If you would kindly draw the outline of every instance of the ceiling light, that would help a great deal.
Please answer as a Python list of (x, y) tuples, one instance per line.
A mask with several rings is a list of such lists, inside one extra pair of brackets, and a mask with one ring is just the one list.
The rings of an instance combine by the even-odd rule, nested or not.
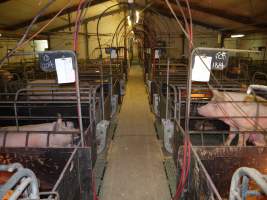
[(130, 16), (127, 17), (128, 21), (128, 25), (131, 26), (132, 26), (132, 22)]
[(140, 14), (139, 11), (136, 11), (136, 24), (138, 24), (140, 18)]
[(243, 34), (234, 34), (230, 36), (232, 37), (230, 38), (238, 38), (246, 36)]

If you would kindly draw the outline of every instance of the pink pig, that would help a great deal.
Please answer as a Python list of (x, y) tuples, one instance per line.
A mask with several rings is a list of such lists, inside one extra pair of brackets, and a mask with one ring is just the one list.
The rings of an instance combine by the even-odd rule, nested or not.
[(230, 126), (229, 135), (224, 145), (230, 145), (232, 141), (240, 130), (242, 133), (238, 134), (239, 136), (238, 142), (238, 146), (245, 146), (247, 141), (251, 141), (254, 145), (259, 146), (265, 146), (266, 144), (265, 138), (263, 134), (258, 132), (266, 131), (267, 127), (267, 111), (266, 100), (260, 97), (238, 92), (220, 92), (214, 89), (213, 93), (213, 97), (209, 103), (205, 105), (198, 108), (198, 113), (203, 116), (213, 118), (217, 118)]
[[(4, 134), (5, 131), (8, 131), (9, 133), (6, 138), (6, 142), (5, 146), (8, 147), (24, 147), (26, 143), (26, 131), (36, 132), (35, 133), (29, 134), (28, 143), (28, 147), (46, 147), (47, 141), (47, 134), (43, 134), (39, 132), (44, 131), (52, 131), (50, 135), (49, 142), (49, 146), (52, 147), (66, 147), (70, 145), (72, 141), (72, 134), (67, 134), (63, 132), (67, 132), (70, 131), (75, 132), (79, 129), (75, 129), (73, 123), (71, 122), (66, 122), (64, 123), (60, 117), (56, 122), (39, 124), (33, 125), (28, 125), (20, 126), (19, 128), (19, 132), (17, 132), (17, 130), (16, 126), (1, 127), (0, 130), (0, 147), (3, 146)], [(58, 132), (57, 134), (53, 133), (54, 132)], [(63, 133), (59, 133), (62, 131)]]

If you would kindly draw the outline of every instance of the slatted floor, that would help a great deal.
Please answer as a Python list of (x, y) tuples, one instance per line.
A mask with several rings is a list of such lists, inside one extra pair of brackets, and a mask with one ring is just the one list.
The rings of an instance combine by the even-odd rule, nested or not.
[(111, 144), (108, 155), (108, 163), (102, 187), (102, 194), (101, 200), (170, 200), (170, 192), (168, 186), (166, 175), (163, 164), (163, 157), (160, 144), (156, 137), (155, 129), (153, 123), (154, 120), (153, 115), (150, 111), (149, 104), (143, 79), (143, 75), (141, 67), (137, 66), (133, 66), (130, 71), (126, 94), (121, 111), (118, 117), (118, 125), (113, 142)]

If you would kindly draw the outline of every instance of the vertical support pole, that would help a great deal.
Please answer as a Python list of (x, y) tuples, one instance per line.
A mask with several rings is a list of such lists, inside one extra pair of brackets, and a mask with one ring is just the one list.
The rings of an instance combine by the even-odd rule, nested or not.
[(48, 44), (48, 49), (51, 50), (51, 36), (49, 34), (47, 38)]
[(68, 28), (71, 33), (71, 16), (69, 12), (67, 16), (68, 18), (68, 24), (69, 24)]
[(170, 58), (168, 58), (167, 63), (167, 85), (166, 100), (166, 117), (165, 115), (166, 120), (169, 119), (169, 111), (168, 113), (169, 109), (168, 111), (169, 107), (169, 72), (170, 62)]
[(186, 35), (182, 34), (182, 55), (186, 54), (185, 53), (185, 36)]
[[(124, 60), (127, 60), (127, 36), (126, 38), (127, 32), (127, 21), (128, 20), (124, 20)], [(128, 10), (124, 9), (124, 18), (126, 19), (127, 17), (127, 11)]]
[(192, 73), (193, 61), (194, 55), (196, 50), (195, 49), (192, 51), (188, 51), (191, 52), (191, 55), (189, 55), (190, 60), (189, 61), (189, 65), (187, 79), (187, 96), (186, 105), (185, 122), (185, 133), (186, 133), (188, 137), (189, 135), (189, 131), (190, 115), (191, 99), (191, 93), (192, 83), (191, 81), (192, 77)]
[(224, 45), (225, 37), (224, 33), (221, 33), (220, 47), (223, 48), (224, 48)]
[(83, 124), (82, 119), (81, 102), (80, 90), (79, 77), (79, 72), (78, 68), (77, 55), (75, 58), (75, 76), (76, 84), (75, 82), (76, 90), (77, 106), (78, 117), (78, 121), (80, 130), (81, 140), (81, 146), (84, 147), (84, 141)]
[(88, 36), (89, 38), (88, 33), (88, 24), (87, 21), (84, 25), (85, 37), (85, 52), (86, 64), (89, 59), (89, 46), (88, 48), (89, 43), (89, 39)]

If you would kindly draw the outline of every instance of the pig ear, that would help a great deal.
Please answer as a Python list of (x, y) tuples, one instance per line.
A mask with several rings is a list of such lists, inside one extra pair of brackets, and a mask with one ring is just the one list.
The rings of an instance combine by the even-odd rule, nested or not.
[(62, 117), (60, 113), (56, 114), (58, 115), (57, 123), (60, 124), (62, 124)]
[(58, 114), (58, 116), (56, 124), (56, 130), (57, 130), (61, 127), (63, 122), (62, 119), (61, 114)]
[(213, 100), (219, 101), (223, 101), (224, 97), (223, 93), (218, 91), (217, 89), (212, 89), (213, 96)]

